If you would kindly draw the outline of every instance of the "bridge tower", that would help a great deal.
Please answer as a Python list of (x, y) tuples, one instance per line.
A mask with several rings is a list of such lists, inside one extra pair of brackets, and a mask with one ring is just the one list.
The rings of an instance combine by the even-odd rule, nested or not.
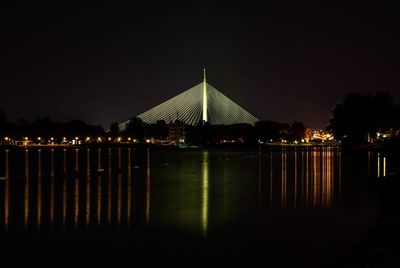
[(204, 75), (203, 82), (203, 106), (202, 115), (203, 123), (207, 122), (208, 121), (207, 114), (207, 91), (206, 74), (206, 70), (204, 67), (203, 71)]

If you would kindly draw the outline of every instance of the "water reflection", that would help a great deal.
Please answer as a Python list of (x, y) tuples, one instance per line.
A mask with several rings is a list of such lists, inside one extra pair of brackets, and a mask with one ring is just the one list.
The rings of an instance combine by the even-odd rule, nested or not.
[(24, 224), (26, 230), (28, 227), (29, 208), (29, 174), (30, 176), (29, 169), (29, 152), (26, 148), (25, 153), (25, 178), (24, 197)]
[(281, 162), (281, 207), (284, 208), (286, 203), (286, 176), (287, 172), (286, 163), (287, 159), (286, 148), (282, 148), (281, 159), (282, 157)]
[(62, 179), (62, 222), (63, 230), (67, 229), (66, 228), (66, 224), (67, 206), (67, 158), (66, 149), (63, 149), (63, 167), (64, 175)]
[[(374, 172), (376, 174), (375, 177), (380, 178), (384, 178), (388, 176), (387, 171), (388, 167), (387, 166), (387, 156), (381, 153), (377, 152), (370, 152), (369, 158), (368, 159), (368, 163), (370, 171), (370, 172)], [(371, 163), (371, 158), (374, 159), (375, 159), (375, 161)]]
[(91, 177), (90, 170), (90, 149), (87, 149), (87, 153), (86, 160), (87, 158), (86, 165), (86, 207), (86, 227), (88, 227), (90, 223), (91, 204), (91, 189), (90, 185), (91, 181), (90, 175)]
[[(139, 224), (152, 225), (164, 222), (181, 227), (189, 227), (205, 238), (209, 236), (213, 221), (229, 220), (242, 217), (249, 207), (282, 209), (332, 207), (341, 190), (341, 151), (337, 148), (323, 147), (321, 148), (258, 148), (251, 151), (252, 157), (246, 157), (250, 152), (219, 152), (205, 150), (185, 152), (164, 152), (149, 148), (135, 150), (130, 148), (86, 149), (32, 149), (23, 151), (21, 156), (15, 153), (15, 161), (22, 157), (22, 167), (15, 165), (15, 170), (10, 170), (10, 154), (14, 151), (5, 151), (5, 181), (0, 183), (0, 189), (4, 196), (1, 206), (5, 231), (18, 230), (18, 226), (24, 226), (25, 230), (46, 230), (47, 224), (55, 230), (73, 231), (82, 228), (123, 228)], [(372, 153), (367, 156), (370, 171), (380, 177), (387, 176), (389, 160), (383, 155)], [(19, 179), (22, 172), (25, 176), (23, 180)], [(10, 221), (15, 225), (10, 228)]]
[(79, 179), (77, 178), (75, 178), (74, 183), (74, 202), (74, 225), (75, 229), (78, 229), (79, 219)]
[(150, 148), (147, 148), (147, 158), (146, 156), (147, 161), (146, 178), (146, 223), (149, 223), (150, 221), (150, 197), (151, 185), (150, 187), (151, 181), (151, 176), (150, 157)]
[(321, 148), (303, 149), (296, 148), (290, 151), (286, 148), (282, 148), (279, 152), (271, 150), (265, 154), (266, 162), (266, 169), (269, 170), (269, 176), (265, 179), (269, 181), (269, 191), (266, 192), (269, 202), (269, 206), (272, 207), (279, 204), (280, 208), (293, 207), (295, 208), (300, 206), (307, 207), (330, 207), (334, 196), (335, 181), (338, 174), (337, 170), (340, 165), (340, 159), (338, 149), (326, 147)]
[(127, 223), (129, 227), (131, 225), (131, 221), (132, 201), (132, 175), (131, 156), (131, 148), (128, 148), (128, 174), (127, 193)]
[(108, 150), (108, 175), (107, 200), (107, 222), (109, 226), (111, 222), (111, 218), (112, 194), (112, 150), (110, 147)]
[(103, 170), (101, 164), (102, 163), (101, 158), (101, 149), (98, 149), (98, 170), (99, 174), (97, 177), (97, 186), (98, 184), (97, 191), (97, 225), (99, 226), (101, 223), (101, 217), (102, 199), (102, 178), (100, 174), (101, 171)]
[(208, 151), (203, 151), (202, 156), (202, 219), (201, 223), (202, 227), (202, 230), (204, 237), (207, 237), (208, 226), (208, 222), (209, 196), (209, 155)]
[(9, 190), (10, 186), (9, 171), (9, 150), (6, 150), (5, 161), (5, 181), (4, 200), (4, 223), (6, 233), (8, 231), (9, 217)]
[(37, 193), (37, 227), (39, 230), (41, 226), (42, 210), (42, 158), (41, 149), (39, 149), (38, 152), (38, 174)]
[(50, 177), (51, 175), (50, 182), (50, 225), (52, 226), (54, 222), (55, 201), (55, 171), (54, 149), (51, 149), (51, 172)]
[(117, 224), (120, 225), (121, 223), (121, 218), (122, 200), (122, 172), (121, 174), (122, 168), (122, 163), (121, 148), (119, 148), (118, 151), (118, 170), (117, 189)]

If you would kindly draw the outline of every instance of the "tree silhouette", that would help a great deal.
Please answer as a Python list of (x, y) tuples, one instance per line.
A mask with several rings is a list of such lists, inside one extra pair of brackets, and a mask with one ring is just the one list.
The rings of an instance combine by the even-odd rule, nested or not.
[(115, 136), (114, 137), (118, 135), (120, 131), (119, 128), (119, 126), (117, 122), (112, 122), (114, 123), (111, 123), (109, 132), (111, 136)]
[(337, 104), (333, 111), (328, 129), (334, 133), (335, 137), (350, 143), (361, 143), (365, 141), (368, 135), (374, 136), (379, 131), (384, 131), (400, 127), (399, 126), (399, 121), (400, 111), (399, 106), (395, 104), (389, 93), (383, 92), (385, 93), (376, 93), (375, 95), (354, 93), (347, 95), (345, 99)]

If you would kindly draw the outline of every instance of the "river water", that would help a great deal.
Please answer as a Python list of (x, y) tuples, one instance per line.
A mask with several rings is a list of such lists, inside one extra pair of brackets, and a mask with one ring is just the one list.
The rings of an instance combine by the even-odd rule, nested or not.
[(202, 266), (212, 264), (249, 266), (261, 263), (282, 266), (304, 265), (315, 266), (329, 264), (343, 249), (362, 242), (367, 236), (377, 216), (377, 200), (367, 183), (368, 177), (384, 177), (391, 172), (391, 160), (377, 153), (368, 152), (355, 155), (343, 155), (339, 147), (225, 148), (180, 150), (157, 148), (30, 148), (1, 149), (0, 157), (0, 239), (4, 256), (16, 263), (23, 261), (50, 265), (63, 263), (78, 264), (118, 263), (125, 264), (135, 263), (144, 266), (152, 264), (168, 264), (178, 266)]

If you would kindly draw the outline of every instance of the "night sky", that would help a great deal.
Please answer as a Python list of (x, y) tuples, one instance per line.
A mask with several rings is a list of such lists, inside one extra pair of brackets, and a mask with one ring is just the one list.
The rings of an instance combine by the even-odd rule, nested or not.
[(124, 121), (201, 82), (203, 67), (207, 68), (208, 82), (260, 119), (284, 122), (303, 121), (306, 125), (316, 128), (326, 128), (334, 105), (349, 92), (389, 91), (400, 104), (399, 40), (400, 22), (397, 8), (378, 1), (367, 5), (365, 1), (321, 3), (278, 4), (266, 2), (257, 6), (248, 2), (215, 4), (198, 1), (196, 5), (151, 4), (117, 8), (107, 5), (84, 7), (12, 4), (0, 8), (0, 107), (11, 121), (23, 118), (31, 119), (47, 115), (56, 120), (64, 121), (80, 118), (92, 124), (101, 124), (107, 129), (112, 121)]

